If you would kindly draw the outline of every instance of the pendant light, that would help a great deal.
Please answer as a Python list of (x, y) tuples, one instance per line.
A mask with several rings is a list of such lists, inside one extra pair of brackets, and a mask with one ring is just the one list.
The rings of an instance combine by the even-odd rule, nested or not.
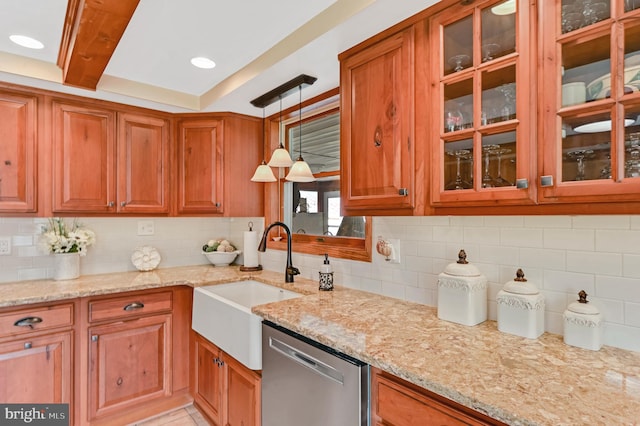
[(302, 92), (302, 84), (299, 87), (299, 155), (296, 162), (294, 163), (285, 179), (292, 182), (312, 182), (316, 180), (311, 171), (310, 166), (302, 159), (302, 121), (301, 117), (302, 101), (301, 90)]
[[(274, 151), (270, 160), (268, 163), (268, 166), (273, 167), (290, 167), (293, 163), (289, 153), (284, 147), (281, 140), (280, 140), (278, 148)], [(281, 128), (282, 114), (282, 97), (280, 97), (280, 118), (279, 125)]]
[(256, 182), (273, 182), (277, 181), (271, 168), (267, 164), (264, 158), (265, 126), (265, 110), (263, 106), (262, 128), (263, 148), (263, 160), (261, 164), (257, 168), (251, 180), (251, 181)]

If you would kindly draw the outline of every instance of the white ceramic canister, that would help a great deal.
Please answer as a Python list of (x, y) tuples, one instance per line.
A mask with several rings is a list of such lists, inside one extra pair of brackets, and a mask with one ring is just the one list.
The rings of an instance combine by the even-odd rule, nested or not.
[(544, 296), (540, 293), (535, 285), (527, 281), (522, 270), (518, 269), (516, 273), (516, 278), (505, 284), (504, 288), (500, 290), (497, 296), (497, 319), (499, 331), (528, 338), (538, 338), (544, 331), (544, 319), (545, 303)]
[(599, 350), (603, 344), (603, 337), (604, 321), (603, 316), (595, 306), (587, 302), (587, 293), (583, 290), (578, 293), (579, 299), (569, 305), (563, 316), (564, 322), (564, 342), (569, 345), (591, 350)]
[(465, 325), (472, 326), (487, 321), (487, 279), (477, 268), (466, 260), (466, 254), (464, 250), (460, 250), (457, 262), (449, 264), (439, 276), (438, 283), (438, 318)]

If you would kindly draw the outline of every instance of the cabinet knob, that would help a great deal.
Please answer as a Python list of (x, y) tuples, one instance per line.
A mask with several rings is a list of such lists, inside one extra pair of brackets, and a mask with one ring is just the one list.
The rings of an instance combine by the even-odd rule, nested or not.
[(127, 203), (124, 201), (123, 201), (120, 203), (121, 207), (125, 207)]
[(519, 179), (516, 179), (516, 188), (519, 189), (526, 189), (529, 187), (528, 180), (529, 179), (523, 178)]
[(541, 187), (551, 187), (554, 185), (553, 180), (553, 176), (551, 175), (547, 175), (545, 176), (541, 176), (540, 179), (540, 183)]
[(114, 207), (115, 203), (113, 201), (109, 201), (107, 204), (107, 207)]
[(220, 208), (221, 207), (221, 203), (219, 202), (217, 202), (214, 204), (216, 208)]
[(24, 349), (31, 349), (32, 347), (32, 343), (30, 342), (25, 342), (24, 345)]
[(97, 342), (99, 338), (99, 336), (97, 335), (92, 335), (91, 337), (91, 341), (93, 342)]
[(406, 188), (401, 188), (398, 190), (398, 194), (401, 196), (408, 196), (408, 189)]

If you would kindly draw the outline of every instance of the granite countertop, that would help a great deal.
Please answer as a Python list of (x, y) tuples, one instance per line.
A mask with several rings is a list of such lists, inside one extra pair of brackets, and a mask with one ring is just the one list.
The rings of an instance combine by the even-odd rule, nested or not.
[(262, 317), (490, 416), (511, 425), (640, 425), (640, 353), (605, 346), (599, 351), (591, 351), (564, 345), (562, 336), (546, 333), (536, 340), (500, 333), (494, 320), (470, 327), (439, 320), (435, 308), (338, 286), (331, 292), (318, 292), (318, 282), (298, 277), (294, 284), (286, 284), (282, 273), (268, 271), (240, 272), (237, 267), (216, 267), (200, 265), (163, 269), (147, 272), (130, 272), (83, 276), (71, 281), (36, 280), (0, 284), (0, 307), (5, 307), (177, 285), (201, 286), (252, 279), (303, 293), (305, 297), (254, 307), (253, 312)]

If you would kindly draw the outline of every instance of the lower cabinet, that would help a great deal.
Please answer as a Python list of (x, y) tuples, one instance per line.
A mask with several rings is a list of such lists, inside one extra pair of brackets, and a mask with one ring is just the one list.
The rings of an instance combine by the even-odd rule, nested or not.
[(73, 384), (74, 380), (73, 363), (75, 304), (71, 303), (32, 306), (20, 309), (0, 309), (0, 403), (69, 403), (70, 424), (73, 424)]
[(189, 339), (191, 299), (192, 289), (188, 287), (175, 287), (82, 299), (83, 316), (87, 321), (83, 328), (86, 339), (82, 352), (86, 353), (82, 367), (80, 391), (83, 395), (81, 424), (129, 424), (190, 403), (188, 380)]
[(259, 426), (261, 413), (261, 373), (249, 369), (221, 350), (216, 346), (195, 332), (192, 393), (194, 397), (194, 402), (203, 413), (217, 426)]
[(372, 367), (371, 398), (371, 419), (373, 425), (387, 426), (391, 425), (402, 426), (445, 425), (449, 426), (464, 425), (505, 425), (500, 422), (429, 391), (378, 369)]

